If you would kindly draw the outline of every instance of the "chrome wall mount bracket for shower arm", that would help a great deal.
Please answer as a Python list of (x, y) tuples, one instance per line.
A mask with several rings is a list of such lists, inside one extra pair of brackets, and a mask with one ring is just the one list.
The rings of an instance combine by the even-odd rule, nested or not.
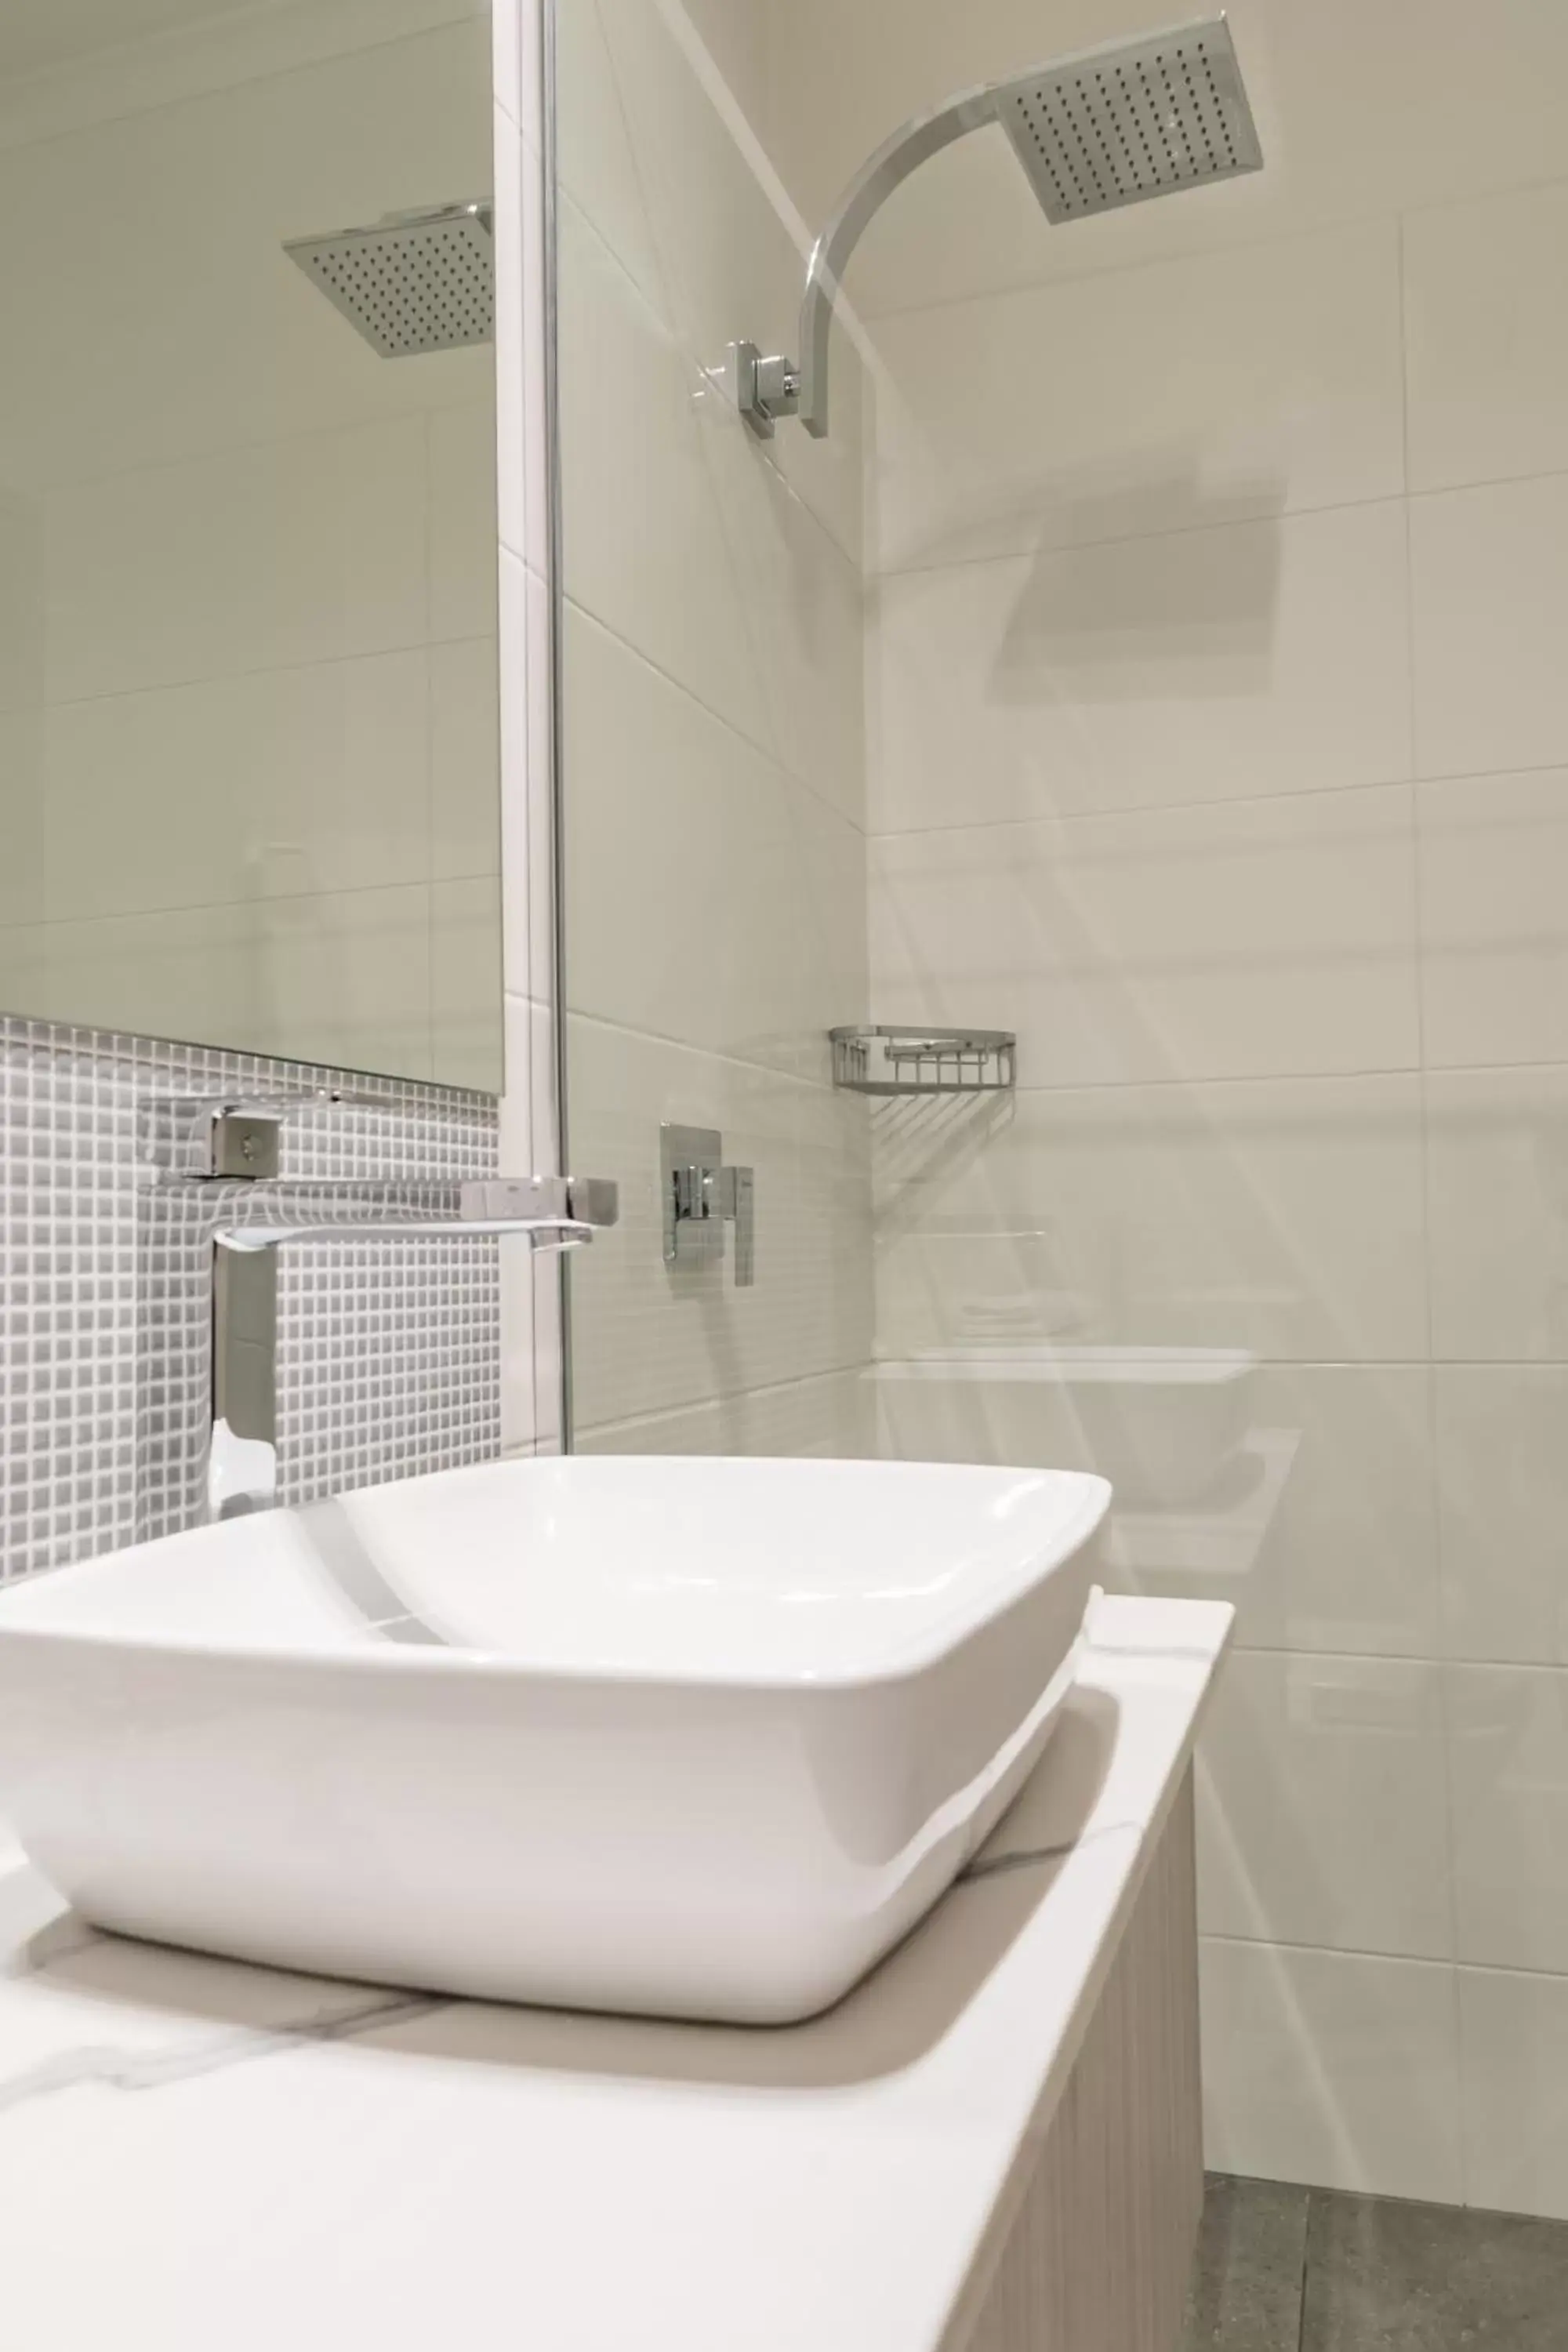
[(828, 432), (828, 345), (833, 309), (845, 269), (864, 231), (888, 197), (921, 164), (973, 131), (999, 122), (1048, 220), (1054, 225), (1258, 170), (1263, 155), (1226, 21), (1222, 16), (1058, 59), (1010, 79), (969, 89), (907, 122), (874, 153), (851, 183), (809, 257), (800, 322), (799, 363), (779, 356), (764, 358), (752, 342), (730, 345), (729, 386), (742, 415), (758, 436), (771, 438), (779, 417), (795, 415), (816, 439)]

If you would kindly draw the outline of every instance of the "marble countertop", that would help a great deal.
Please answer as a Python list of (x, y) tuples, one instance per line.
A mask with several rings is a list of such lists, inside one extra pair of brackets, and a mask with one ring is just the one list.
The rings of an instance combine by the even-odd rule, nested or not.
[(942, 2352), (958, 2339), (987, 2247), (1005, 2231), (1186, 1760), (1233, 1612), (1219, 1603), (1100, 1600), (1079, 1685), (1043, 1764), (976, 1861), (910, 1939), (831, 2013), (791, 2030), (707, 2028), (422, 1999), (197, 1958), (99, 1935), (70, 1915), (15, 1850), (0, 1851), (0, 2340), (30, 2352), (87, 2352), (109, 2341), (147, 2352)]

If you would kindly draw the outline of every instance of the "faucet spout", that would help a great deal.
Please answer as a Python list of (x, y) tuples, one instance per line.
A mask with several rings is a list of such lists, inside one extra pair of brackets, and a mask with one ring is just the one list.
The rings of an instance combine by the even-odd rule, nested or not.
[(300, 1187), (298, 1201), (268, 1185), (243, 1187), (244, 1218), (213, 1232), (211, 1412), (205, 1496), (206, 1517), (219, 1520), (274, 1507), (279, 1497), (278, 1419), (279, 1251), (296, 1244), (516, 1236), (535, 1252), (561, 1253), (585, 1245), (618, 1220), (617, 1187), (608, 1180), (533, 1179), (409, 1184), (314, 1183)]

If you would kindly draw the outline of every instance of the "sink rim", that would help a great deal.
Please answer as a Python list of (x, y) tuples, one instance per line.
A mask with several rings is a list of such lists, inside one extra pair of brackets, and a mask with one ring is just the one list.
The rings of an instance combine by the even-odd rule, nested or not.
[[(321, 1504), (294, 1507), (121, 1548), (0, 1591), (0, 1646), (15, 1644), (165, 1659), (174, 1664), (366, 1677), (417, 1675), (508, 1682), (557, 1689), (631, 1688), (653, 1694), (682, 1691), (783, 1697), (889, 1688), (920, 1678), (1008, 1611), (1029, 1588), (1072, 1560), (1092, 1539), (1110, 1504), (1111, 1485), (1093, 1472), (981, 1465), (755, 1456), (679, 1457), (651, 1454), (498, 1459), (345, 1492), (326, 1504), (386, 1503), (399, 1493), (474, 1479), (477, 1474), (556, 1474), (569, 1462), (649, 1467), (667, 1479), (679, 1461), (721, 1464), (730, 1475), (751, 1460), (774, 1473), (786, 1465), (813, 1475), (864, 1469), (892, 1480), (910, 1472), (994, 1490), (1005, 1483), (1056, 1506), (1049, 1537), (994, 1570), (967, 1607), (961, 1598), (893, 1633), (903, 1636), (873, 1660), (733, 1664), (695, 1652), (684, 1661), (530, 1656), (526, 1652), (443, 1638), (400, 1637), (400, 1628), (427, 1624), (413, 1606), (335, 1627), (332, 1638), (230, 1636), (116, 1628), (49, 1614), (48, 1595), (134, 1575), (149, 1552), (195, 1551), (221, 1547), (226, 1528), (247, 1530), (238, 1540), (265, 1549), (268, 1531), (295, 1527)], [(758, 1594), (759, 1617), (779, 1607), (782, 1595)]]

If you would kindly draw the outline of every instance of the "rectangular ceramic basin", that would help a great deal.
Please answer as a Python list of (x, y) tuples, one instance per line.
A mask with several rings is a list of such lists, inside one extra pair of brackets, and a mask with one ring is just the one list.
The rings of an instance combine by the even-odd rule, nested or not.
[(1107, 1486), (1089, 1475), (924, 1465), (582, 1457), (491, 1464), (194, 1531), (0, 1591), (0, 1805), (37, 1868), (89, 1918), (110, 1929), (291, 1968), (487, 1998), (760, 2022), (802, 2018), (840, 1997), (927, 1910), (994, 1824), (1041, 1752), (1070, 1682)]

